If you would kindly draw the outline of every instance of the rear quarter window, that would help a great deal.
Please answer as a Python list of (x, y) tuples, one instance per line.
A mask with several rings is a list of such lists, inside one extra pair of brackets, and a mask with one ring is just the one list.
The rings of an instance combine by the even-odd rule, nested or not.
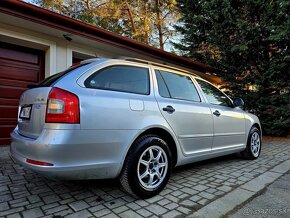
[(51, 86), (60, 79), (71, 72), (76, 69), (84, 66), (88, 64), (87, 62), (86, 64), (82, 64), (71, 67), (64, 71), (60, 72), (48, 77), (42, 81), (38, 84), (36, 85), (32, 85), (32, 87), (30, 88), (37, 87), (47, 87)]
[(104, 68), (92, 74), (89, 78), (85, 80), (85, 87), (89, 88), (107, 90), (125, 92), (138, 94), (149, 95), (149, 69), (141, 67), (129, 66), (117, 65), (119, 66), (112, 66)]

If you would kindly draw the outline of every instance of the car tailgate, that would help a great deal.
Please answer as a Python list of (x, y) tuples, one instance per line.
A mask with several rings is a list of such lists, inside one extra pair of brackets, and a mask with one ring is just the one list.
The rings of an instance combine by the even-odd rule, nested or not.
[(47, 100), (50, 91), (52, 87), (40, 87), (36, 88), (30, 89), (23, 93), (20, 99), (19, 105), (18, 120), (18, 130), (21, 135), (31, 138), (37, 138), (41, 133), (45, 123), (45, 119)]

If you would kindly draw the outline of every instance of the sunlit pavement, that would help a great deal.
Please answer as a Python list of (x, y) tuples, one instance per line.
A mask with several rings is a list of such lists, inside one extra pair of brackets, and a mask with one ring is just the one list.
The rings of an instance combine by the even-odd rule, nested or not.
[(254, 197), (273, 182), (285, 174), (290, 168), (290, 140), (269, 138), (264, 140), (261, 157), (254, 161), (244, 160), (236, 155), (232, 155), (189, 165), (175, 169), (167, 186), (159, 195), (150, 199), (142, 200), (133, 198), (123, 191), (117, 180), (65, 181), (52, 181), (41, 176), (14, 163), (8, 154), (9, 147), (0, 147), (0, 217), (72, 217), (180, 217), (217, 217), (231, 214), (232, 210)]

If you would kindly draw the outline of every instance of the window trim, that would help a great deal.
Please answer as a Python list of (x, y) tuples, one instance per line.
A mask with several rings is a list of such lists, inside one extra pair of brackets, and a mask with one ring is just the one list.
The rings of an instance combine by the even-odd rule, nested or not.
[[(172, 98), (171, 94), (169, 90), (168, 86), (165, 81), (164, 78), (161, 73), (160, 70), (158, 70), (154, 70), (155, 75), (157, 84), (158, 93), (160, 97), (167, 98)], [(169, 97), (162, 96), (160, 93), (159, 85), (158, 81), (157, 72), (158, 71), (159, 75), (160, 74), (162, 81), (163, 81), (167, 91), (169, 95)]]
[[(158, 92), (158, 95), (163, 98), (170, 99), (180, 100), (184, 101), (200, 103), (202, 102), (202, 99), (199, 92), (198, 88), (192, 78), (190, 74), (181, 73), (177, 72), (175, 72), (165, 69), (153, 68), (156, 80)], [(188, 99), (178, 98), (172, 97), (172, 96), (169, 90), (168, 85), (167, 85), (163, 76), (160, 71), (164, 71), (165, 72), (188, 77), (192, 82), (192, 86), (193, 85), (199, 99), (199, 101), (190, 100)], [(157, 72), (158, 70), (160, 74), (163, 81), (164, 82), (170, 97), (165, 97), (160, 95), (159, 88), (157, 76)]]
[[(206, 102), (207, 103), (211, 105), (225, 107), (229, 108), (233, 108), (233, 102), (231, 98), (226, 95), (223, 91), (218, 88), (213, 84), (201, 78), (194, 77), (194, 78), (196, 81), (197, 85), (198, 85), (201, 92)], [(198, 80), (200, 80), (209, 84), (219, 91), (231, 102), (231, 106), (222, 105), (216, 104), (211, 103), (206, 96), (206, 95), (198, 82)]]
[[(126, 93), (142, 95), (150, 95), (151, 93), (150, 71), (149, 67), (137, 66), (133, 65), (119, 64), (111, 64), (113, 65), (109, 65), (102, 68), (98, 69), (95, 71), (85, 79), (83, 83), (85, 88), (91, 89), (102, 90), (118, 92), (122, 93)], [(92, 87), (87, 84), (87, 81), (91, 79), (94, 75), (98, 74), (107, 69), (113, 67), (121, 67), (138, 68), (146, 69), (148, 70), (147, 75), (148, 75), (147, 79), (147, 83), (148, 89), (147, 93), (140, 93), (136, 92), (124, 91), (116, 89), (108, 88), (98, 88)]]

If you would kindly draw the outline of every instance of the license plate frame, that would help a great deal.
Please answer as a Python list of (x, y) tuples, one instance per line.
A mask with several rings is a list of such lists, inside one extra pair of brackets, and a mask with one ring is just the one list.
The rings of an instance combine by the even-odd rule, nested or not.
[(19, 118), (21, 119), (30, 120), (31, 117), (32, 105), (26, 105), (22, 106), (20, 111)]

